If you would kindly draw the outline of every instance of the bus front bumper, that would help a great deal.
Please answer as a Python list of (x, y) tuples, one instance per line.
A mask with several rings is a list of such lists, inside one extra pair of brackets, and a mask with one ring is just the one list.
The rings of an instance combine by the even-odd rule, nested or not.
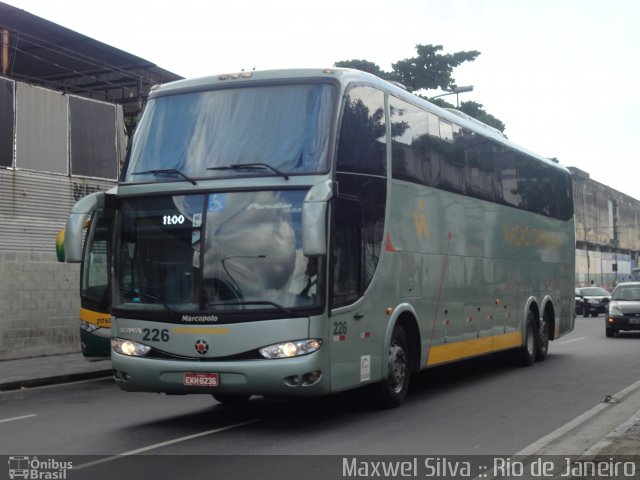
[(226, 394), (235, 395), (296, 396), (316, 396), (330, 393), (330, 381), (328, 365), (325, 353), (321, 350), (314, 353), (294, 358), (267, 360), (254, 360), (209, 362), (180, 360), (170, 360), (127, 356), (111, 351), (111, 357), (115, 382), (122, 390), (132, 392), (152, 392), (172, 394)]

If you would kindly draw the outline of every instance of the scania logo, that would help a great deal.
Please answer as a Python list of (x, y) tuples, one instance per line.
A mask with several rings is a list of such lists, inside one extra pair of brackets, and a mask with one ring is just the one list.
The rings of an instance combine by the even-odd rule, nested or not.
[(198, 339), (195, 343), (195, 349), (198, 354), (202, 355), (206, 354), (209, 350), (209, 346), (208, 342), (204, 339)]

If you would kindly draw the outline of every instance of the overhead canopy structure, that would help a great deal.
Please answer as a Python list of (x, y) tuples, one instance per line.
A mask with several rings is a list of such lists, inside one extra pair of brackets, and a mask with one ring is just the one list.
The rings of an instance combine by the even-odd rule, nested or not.
[(165, 70), (146, 60), (105, 44), (0, 1), (0, 75), (63, 92), (123, 105), (125, 121), (129, 126), (133, 124), (153, 85), (181, 79), (181, 76)]

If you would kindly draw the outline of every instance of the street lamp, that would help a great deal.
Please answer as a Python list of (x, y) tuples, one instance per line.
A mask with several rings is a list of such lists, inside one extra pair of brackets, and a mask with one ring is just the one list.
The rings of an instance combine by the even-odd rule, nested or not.
[(456, 94), (456, 108), (460, 107), (459, 106), (459, 93), (471, 92), (475, 88), (471, 85), (468, 86), (454, 86), (450, 90), (444, 89), (448, 93), (441, 94), (431, 97), (430, 96), (430, 100), (437, 98), (454, 94)]

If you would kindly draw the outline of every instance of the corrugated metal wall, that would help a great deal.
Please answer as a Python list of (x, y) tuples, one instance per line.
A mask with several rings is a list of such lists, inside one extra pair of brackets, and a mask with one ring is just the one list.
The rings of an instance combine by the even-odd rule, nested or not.
[[(124, 127), (121, 107), (79, 97), (74, 97), (19, 82), (11, 82), (2, 78), (7, 98), (15, 96), (15, 124), (13, 157), (3, 164), (12, 168), (0, 168), (0, 251), (29, 252), (55, 252), (55, 236), (66, 223), (66, 219), (74, 203), (89, 193), (106, 190), (115, 185), (125, 149), (123, 138)], [(91, 122), (93, 129), (102, 129), (101, 135), (113, 137), (111, 141), (103, 139), (94, 146), (95, 139), (76, 134), (73, 138), (68, 124), (75, 118), (69, 113), (69, 101), (74, 101), (80, 114), (75, 117), (76, 122)], [(95, 172), (94, 176), (99, 177), (106, 173), (112, 180), (69, 175), (72, 146), (69, 139), (73, 139), (80, 146), (74, 151), (88, 154), (75, 161), (85, 164), (83, 172)], [(84, 118), (85, 110), (93, 114), (90, 119)], [(95, 108), (102, 103), (105, 108)]]
[(55, 252), (55, 238), (59, 230), (65, 226), (67, 216), (76, 201), (89, 193), (107, 190), (116, 183), (112, 181), (77, 178), (27, 171), (0, 169), (0, 251)]

